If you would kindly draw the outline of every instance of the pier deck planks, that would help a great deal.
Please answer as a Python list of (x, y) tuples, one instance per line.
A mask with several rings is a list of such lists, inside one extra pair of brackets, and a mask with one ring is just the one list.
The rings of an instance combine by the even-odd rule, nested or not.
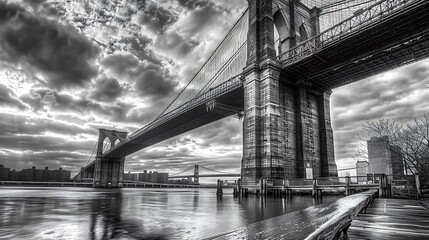
[(348, 231), (348, 236), (350, 240), (365, 239), (387, 239), (391, 240), (400, 239), (429, 239), (429, 210), (422, 206), (417, 200), (401, 199), (375, 199), (374, 201), (368, 209), (366, 214), (360, 214), (352, 220), (352, 224)]
[(270, 239), (272, 240), (277, 239), (282, 240), (289, 239), (293, 240), (302, 239), (324, 239), (332, 233), (336, 233), (337, 228), (348, 225), (352, 217), (356, 216), (361, 209), (369, 203), (376, 193), (376, 190), (371, 190), (366, 192), (353, 195), (339, 199), (335, 202), (322, 204), (304, 209), (244, 226), (236, 230), (208, 238), (220, 240), (233, 239)]

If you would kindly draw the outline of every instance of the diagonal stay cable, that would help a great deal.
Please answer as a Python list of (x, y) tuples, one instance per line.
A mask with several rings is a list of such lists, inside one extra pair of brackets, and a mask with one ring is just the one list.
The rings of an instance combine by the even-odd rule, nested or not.
[(221, 68), (210, 81), (207, 82), (196, 95), (196, 97), (197, 97), (205, 91), (206, 89), (211, 87), (212, 85), (224, 71), (226, 68), (230, 66), (230, 65), (236, 58), (243, 48), (247, 43), (247, 41), (245, 41), (240, 47), (227, 62)]
[(225, 36), (225, 37), (217, 47), (198, 71), (193, 77), (182, 90), (173, 100), (157, 117), (155, 120), (160, 118), (167, 110), (179, 97), (187, 88), (196, 78), (198, 75), (210, 61), (215, 54), (216, 54), (218, 50), (226, 40), (230, 34), (245, 15), (247, 13), (248, 9), (247, 7), (243, 12), (242, 14)]
[(94, 153), (96, 146), (97, 146), (97, 142), (96, 142), (93, 149), (91, 154), (86, 164), (87, 166), (90, 161)]

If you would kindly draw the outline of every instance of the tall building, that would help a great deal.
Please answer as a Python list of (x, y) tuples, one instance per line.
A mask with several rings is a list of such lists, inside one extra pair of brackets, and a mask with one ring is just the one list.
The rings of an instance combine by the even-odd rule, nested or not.
[(403, 157), (401, 153), (400, 148), (397, 146), (390, 146), (390, 151), (392, 163), (392, 169), (393, 175), (404, 175), (404, 170)]
[(368, 154), (369, 165), (370, 169), (370, 173), (376, 174), (397, 175), (404, 175), (403, 159), (397, 146), (390, 145), (388, 136), (384, 136), (382, 137), (373, 137), (367, 142)]
[(356, 164), (356, 173), (358, 180), (357, 178), (358, 183), (365, 183), (367, 180), (367, 175), (369, 172), (369, 163), (366, 161), (357, 161)]

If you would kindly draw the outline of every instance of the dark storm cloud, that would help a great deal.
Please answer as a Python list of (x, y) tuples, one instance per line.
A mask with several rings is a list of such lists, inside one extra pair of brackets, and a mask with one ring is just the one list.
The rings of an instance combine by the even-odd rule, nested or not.
[(175, 90), (177, 83), (171, 79), (166, 71), (161, 67), (163, 66), (147, 61), (140, 61), (134, 56), (130, 54), (118, 54), (109, 56), (102, 60), (101, 64), (106, 68), (110, 70), (119, 77), (128, 79), (130, 82), (135, 84), (136, 91), (143, 97), (149, 97), (153, 99), (166, 98)]
[(110, 48), (112, 53), (113, 53), (117, 50), (121, 50), (132, 54), (142, 61), (146, 60), (159, 65), (161, 64), (161, 61), (159, 57), (152, 50), (148, 49), (148, 45), (153, 42), (152, 41), (151, 39), (145, 36), (141, 35), (136, 35), (136, 36), (124, 38), (120, 39), (117, 43), (119, 44), (114, 43), (108, 46)]
[(73, 112), (85, 116), (93, 116), (97, 118), (102, 118), (110, 122), (116, 123), (121, 122), (130, 122), (127, 118), (128, 112), (135, 106), (127, 103), (119, 102), (113, 103), (108, 105), (100, 104), (85, 98), (76, 99), (71, 96), (66, 94), (62, 94), (55, 92), (53, 94), (55, 98), (55, 103), (51, 106), (52, 110), (56, 111), (60, 113), (62, 112), (69, 113)]
[(21, 134), (26, 135), (42, 135), (48, 130), (53, 133), (63, 135), (67, 135), (72, 136), (78, 134), (97, 134), (97, 128), (86, 127), (80, 124), (66, 124), (63, 122), (53, 120), (44, 118), (43, 119), (31, 118), (25, 116), (3, 113), (2, 113), (0, 117), (0, 129), (2, 129), (2, 134), (5, 135), (12, 136)]
[[(116, 79), (107, 79), (104, 81), (100, 79), (101, 82), (97, 82), (91, 93), (87, 96), (76, 97), (65, 93), (61, 93), (47, 89), (37, 90), (31, 91), (31, 94), (21, 97), (21, 100), (31, 107), (32, 111), (37, 114), (46, 111), (45, 108), (54, 114), (59, 120), (63, 116), (67, 116), (67, 118), (75, 117), (74, 121), (88, 121), (88, 117), (92, 121), (102, 118), (107, 121), (117, 123), (129, 123), (133, 121), (127, 117), (129, 113), (135, 106), (132, 104), (115, 101), (115, 100), (124, 93), (124, 88), (117, 85), (118, 83)], [(111, 91), (118, 87), (122, 90)]]
[(150, 2), (143, 11), (137, 14), (137, 18), (138, 22), (147, 27), (145, 28), (155, 34), (162, 34), (168, 26), (172, 24), (176, 21), (178, 17), (168, 10), (161, 7), (154, 3)]
[(8, 106), (15, 107), (21, 110), (27, 109), (26, 108), (26, 106), (20, 102), (17, 98), (13, 97), (14, 95), (12, 91), (4, 85), (2, 84), (0, 84), (0, 106)]
[(98, 101), (105, 102), (112, 102), (114, 101), (123, 94), (124, 90), (120, 85), (117, 79), (113, 78), (101, 78), (99, 79), (98, 79), (93, 87), (93, 90), (90, 95), (90, 98)]
[(42, 73), (48, 82), (49, 86), (59, 89), (65, 86), (82, 86), (97, 75), (97, 68), (92, 64), (98, 54), (99, 49), (94, 45), (85, 37), (77, 32), (73, 27), (62, 25), (56, 22), (37, 16), (33, 15), (16, 5), (0, 2), (0, 44), (3, 50), (7, 54), (0, 60), (11, 61), (17, 63), (21, 61), (26, 62)]

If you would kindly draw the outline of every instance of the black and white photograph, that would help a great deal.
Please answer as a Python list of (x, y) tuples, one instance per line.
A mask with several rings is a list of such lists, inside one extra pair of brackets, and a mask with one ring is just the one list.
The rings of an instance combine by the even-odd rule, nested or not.
[(362, 240), (429, 240), (429, 0), (0, 0), (0, 240), (99, 240), (103, 239), (162, 240), (204, 239), (217, 240)]

